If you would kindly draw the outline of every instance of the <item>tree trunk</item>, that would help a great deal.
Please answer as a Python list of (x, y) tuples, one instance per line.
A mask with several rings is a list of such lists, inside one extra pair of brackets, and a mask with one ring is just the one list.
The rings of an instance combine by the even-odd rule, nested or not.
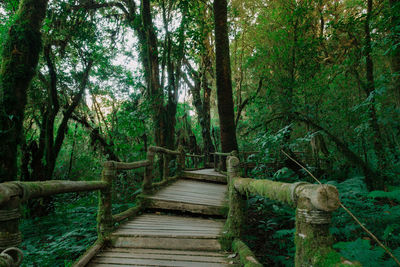
[[(373, 0), (367, 0), (367, 11), (365, 25), (365, 46), (364, 50), (366, 61), (366, 76), (367, 82), (365, 87), (365, 91), (368, 97), (375, 92), (375, 88), (373, 69), (373, 62), (371, 54), (372, 50), (371, 42), (370, 29), (370, 21), (373, 5)], [(368, 106), (368, 111), (370, 118), (369, 122), (372, 130), (373, 141), (376, 154), (378, 158), (378, 167), (381, 171), (385, 168), (386, 164), (386, 159), (384, 149), (382, 144), (383, 140), (380, 128), (378, 122), (375, 106), (375, 98), (372, 96), (370, 102)], [(383, 189), (384, 181), (377, 177), (370, 181), (366, 181), (370, 188), (378, 189)], [(379, 178), (383, 178), (382, 176)]]
[(391, 44), (393, 50), (391, 54), (391, 65), (393, 81), (393, 85), (394, 93), (396, 100), (397, 107), (400, 107), (400, 45), (398, 45), (400, 42), (400, 31), (399, 27), (400, 23), (400, 0), (389, 0), (391, 11), (391, 35), (393, 39)]
[(232, 89), (229, 46), (227, 19), (227, 0), (214, 0), (213, 7), (214, 15), (216, 62), (217, 100), (218, 98), (218, 110), (220, 123), (221, 139), (221, 144), (222, 152), (230, 152), (234, 150), (238, 150), (235, 128)]
[(144, 65), (145, 72), (147, 72), (146, 76), (148, 77), (147, 81), (148, 93), (153, 111), (154, 132), (156, 144), (159, 146), (166, 146), (166, 121), (164, 118), (164, 103), (162, 90), (160, 86), (159, 73), (159, 65), (157, 41), (156, 34), (154, 30), (154, 25), (152, 21), (150, 0), (142, 0), (141, 5), (141, 15), (144, 34), (145, 39), (142, 41), (141, 45), (145, 47), (145, 52), (142, 57), (142, 61)]
[(47, 0), (21, 0), (17, 14), (17, 18), (9, 30), (3, 47), (1, 68), (0, 73), (1, 111), (0, 118), (0, 182), (15, 180), (17, 173), (17, 147), (20, 142), (21, 133), (28, 88), (33, 77), (38, 63), (38, 59), (41, 48), (41, 35), (40, 31), (41, 25), (46, 13)]

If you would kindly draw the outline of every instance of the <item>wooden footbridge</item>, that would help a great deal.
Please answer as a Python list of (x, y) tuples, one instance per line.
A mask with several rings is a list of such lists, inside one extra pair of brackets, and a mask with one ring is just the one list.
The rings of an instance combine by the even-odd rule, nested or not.
[[(295, 243), (296, 247), (295, 266), (335, 266), (344, 263), (339, 254), (332, 249), (329, 228), (331, 212), (339, 207), (338, 193), (335, 187), (326, 185), (317, 185), (301, 182), (292, 184), (246, 178), (241, 178), (241, 171), (247, 168), (244, 162), (240, 163), (237, 153), (214, 153), (213, 165), (208, 163), (208, 156), (186, 155), (181, 147), (175, 151), (159, 147), (150, 147), (145, 160), (131, 163), (105, 162), (101, 180), (97, 181), (61, 181), (27, 182), (8, 182), (0, 184), (0, 247), (3, 251), (0, 255), (0, 266), (18, 266), (22, 260), (21, 251), (17, 248), (21, 241), (21, 234), (18, 228), (21, 203), (29, 199), (63, 193), (99, 190), (98, 227), (98, 240), (75, 262), (74, 266), (244, 266), (262, 266), (248, 247), (240, 239), (245, 216), (245, 198), (249, 195), (261, 195), (293, 206), (296, 210), (296, 224)], [(142, 191), (137, 200), (135, 206), (119, 214), (112, 214), (112, 183), (119, 171), (145, 167)], [(155, 153), (162, 155), (162, 181), (154, 184)], [(186, 163), (190, 158), (197, 167), (201, 160), (204, 168), (186, 169)], [(221, 172), (218, 167), (226, 158), (227, 172)], [(175, 175), (170, 178), (170, 169), (175, 169)], [(176, 167), (170, 168), (173, 162)]]

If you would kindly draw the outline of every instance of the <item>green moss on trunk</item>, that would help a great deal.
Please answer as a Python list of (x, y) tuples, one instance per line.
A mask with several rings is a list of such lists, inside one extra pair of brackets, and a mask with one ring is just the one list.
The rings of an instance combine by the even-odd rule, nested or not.
[(15, 21), (8, 31), (8, 35), (4, 43), (0, 73), (1, 110), (0, 111), (0, 182), (16, 180), (17, 168), (16, 160), (17, 150), (17, 145), (19, 144), (27, 95), (27, 90), (34, 75), (42, 45), (41, 40), (40, 28), (45, 15), (47, 4), (47, 0), (21, 0)]

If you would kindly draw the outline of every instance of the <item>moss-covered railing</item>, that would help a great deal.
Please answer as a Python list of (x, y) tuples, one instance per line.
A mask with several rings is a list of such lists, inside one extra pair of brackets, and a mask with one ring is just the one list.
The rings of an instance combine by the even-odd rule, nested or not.
[(238, 153), (235, 151), (233, 151), (229, 153), (217, 152), (209, 153), (213, 155), (214, 169), (215, 171), (222, 172), (227, 169), (226, 168), (225, 163), (228, 156), (236, 156), (242, 159), (240, 165), (243, 169), (244, 171), (244, 175), (247, 176), (248, 170), (255, 167), (257, 163), (253, 162), (249, 162), (248, 160), (249, 156), (258, 154), (260, 152), (258, 151), (241, 151)]
[[(112, 197), (113, 189), (112, 184), (118, 171), (127, 170), (131, 170), (144, 167), (145, 169), (142, 189), (143, 193), (147, 194), (174, 179), (174, 177), (169, 177), (169, 170), (168, 166), (170, 161), (173, 156), (177, 157), (177, 170), (178, 174), (185, 168), (185, 154), (180, 146), (177, 151), (164, 148), (152, 146), (148, 150), (146, 160), (127, 163), (108, 161), (103, 164), (102, 176), (100, 181), (78, 181), (56, 180), (29, 182), (6, 182), (0, 184), (0, 251), (4, 251), (0, 255), (0, 267), (11, 266), (15, 266), (20, 261), (22, 256), (20, 251), (16, 249), (22, 241), (22, 237), (19, 228), (19, 223), (21, 216), (20, 205), (30, 199), (39, 198), (58, 194), (99, 190), (97, 224), (98, 238), (94, 245), (86, 251), (86, 253), (80, 257), (74, 266), (85, 266), (96, 253), (101, 249), (115, 225), (123, 220), (134, 216), (146, 207), (140, 196), (137, 205), (118, 214), (112, 215)], [(154, 169), (154, 157), (157, 152), (163, 154), (163, 166), (162, 181), (157, 183), (153, 183)]]
[[(243, 196), (254, 195), (258, 195), (287, 204), (296, 209), (295, 236), (295, 266), (335, 266), (341, 264), (341, 256), (331, 248), (333, 240), (329, 232), (332, 211), (333, 212), (340, 206), (338, 190), (333, 185), (317, 185), (304, 182), (290, 183), (285, 183), (268, 180), (258, 180), (240, 177), (240, 163), (238, 158), (230, 155), (227, 159), (227, 171), (229, 191), (229, 212), (225, 227), (222, 243), (226, 248), (238, 246), (241, 234), (245, 216), (244, 201)], [(255, 262), (244, 262), (243, 264), (247, 266), (262, 266)], [(246, 246), (242, 245), (235, 249), (245, 254), (242, 249), (249, 250)]]
[(193, 166), (190, 168), (186, 168), (186, 170), (197, 170), (206, 167), (206, 156), (204, 155), (189, 154), (185, 154), (185, 166)]

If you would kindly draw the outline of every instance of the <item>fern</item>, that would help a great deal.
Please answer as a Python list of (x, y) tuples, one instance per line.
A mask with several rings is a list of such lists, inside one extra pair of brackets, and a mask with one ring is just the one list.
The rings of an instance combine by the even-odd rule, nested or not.
[(368, 194), (369, 197), (374, 199), (377, 198), (385, 198), (398, 201), (400, 202), (400, 189), (395, 190), (390, 192), (380, 191), (373, 191)]
[(366, 267), (371, 267), (380, 266), (384, 263), (383, 257), (385, 252), (382, 248), (378, 247), (371, 247), (369, 240), (366, 240), (359, 238), (357, 240), (350, 242), (340, 242), (334, 245), (334, 248), (339, 249), (342, 256), (350, 260), (355, 261), (359, 261), (362, 265)]

